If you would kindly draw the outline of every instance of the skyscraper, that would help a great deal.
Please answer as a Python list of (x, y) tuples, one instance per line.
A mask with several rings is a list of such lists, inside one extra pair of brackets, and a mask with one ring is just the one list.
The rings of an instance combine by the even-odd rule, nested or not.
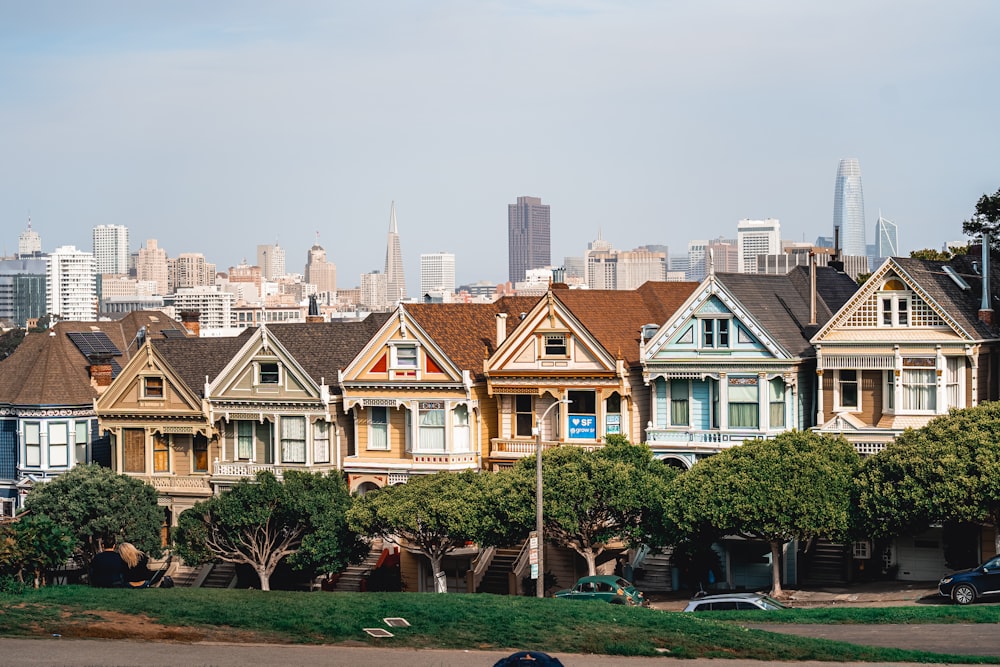
[(781, 248), (780, 229), (780, 220), (769, 218), (765, 220), (754, 220), (744, 219), (739, 221), (737, 226), (738, 264), (738, 272), (743, 273), (758, 273), (757, 266), (757, 255), (770, 255), (779, 253)]
[(28, 257), (40, 253), (42, 249), (40, 235), (31, 229), (31, 220), (29, 216), (27, 224), (27, 229), (19, 235), (18, 244), (18, 255), (22, 257)]
[(336, 267), (334, 263), (327, 261), (326, 251), (318, 243), (318, 238), (316, 243), (309, 249), (304, 274), (305, 282), (316, 286), (316, 292), (321, 293), (334, 293), (336, 289)]
[(898, 230), (896, 224), (882, 217), (880, 212), (875, 229), (875, 253), (879, 258), (894, 257), (899, 256), (898, 245)]
[(49, 314), (64, 320), (85, 321), (95, 321), (97, 317), (97, 296), (94, 255), (84, 252), (72, 246), (61, 246), (49, 255), (47, 265), (46, 292), (47, 310)]
[(276, 243), (272, 245), (257, 245), (257, 264), (260, 268), (264, 279), (271, 281), (285, 275), (285, 250)]
[(839, 230), (840, 254), (847, 256), (867, 256), (864, 205), (860, 167), (857, 159), (852, 158), (840, 160), (835, 183), (834, 208), (834, 231)]
[(509, 260), (509, 281), (513, 283), (524, 281), (527, 270), (544, 267), (550, 265), (550, 206), (541, 204), (541, 198), (522, 196), (517, 198), (516, 204), (508, 204)]
[(455, 257), (453, 253), (440, 252), (436, 253), (420, 254), (420, 297), (433, 292), (454, 293), (456, 285), (455, 278)]
[(140, 281), (151, 281), (156, 283), (156, 294), (161, 295), (169, 294), (170, 274), (166, 251), (158, 246), (157, 239), (148, 239), (143, 247), (139, 249), (136, 264), (136, 278)]
[(93, 254), (97, 273), (104, 274), (129, 274), (129, 241), (128, 228), (122, 225), (99, 225), (93, 228)]
[(391, 205), (390, 218), (385, 265), (386, 300), (391, 304), (395, 304), (407, 298), (404, 270), (396, 218), (394, 200)]

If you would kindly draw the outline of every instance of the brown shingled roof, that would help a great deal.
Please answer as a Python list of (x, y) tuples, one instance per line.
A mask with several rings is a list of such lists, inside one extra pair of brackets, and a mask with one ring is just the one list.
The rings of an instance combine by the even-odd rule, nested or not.
[(29, 333), (11, 356), (0, 362), (0, 403), (24, 406), (91, 405), (98, 394), (91, 384), (90, 373), (91, 362), (69, 337), (69, 333), (102, 331), (123, 354), (113, 357), (123, 367), (137, 350), (136, 335), (142, 326), (146, 327), (147, 337), (157, 337), (164, 328), (185, 331), (182, 325), (159, 311), (138, 311), (129, 314), (119, 320), (90, 322), (62, 321), (46, 332)]

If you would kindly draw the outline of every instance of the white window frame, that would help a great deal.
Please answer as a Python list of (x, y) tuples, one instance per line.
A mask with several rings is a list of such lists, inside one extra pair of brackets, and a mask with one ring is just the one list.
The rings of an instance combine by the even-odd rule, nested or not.
[[(392, 368), (396, 370), (417, 370), (419, 366), (419, 346), (415, 343), (409, 343), (405, 344), (393, 344), (392, 349), (391, 360)], [(399, 355), (402, 350), (407, 350), (406, 355)], [(412, 362), (410, 355), (412, 351)]]
[[(277, 360), (260, 360), (255, 363), (255, 384), (259, 386), (276, 387), (281, 386), (282, 382), (283, 371), (282, 364)], [(269, 381), (264, 382), (264, 372), (263, 368), (265, 365), (269, 366), (273, 365), (276, 369), (274, 375), (275, 379), (273, 382)], [(271, 375), (269, 370), (268, 377)]]
[(75, 454), (75, 463), (80, 464), (86, 464), (89, 450), (88, 446), (89, 440), (90, 425), (88, 420), (81, 420), (77, 419), (74, 424), (75, 440), (74, 438)]
[(313, 463), (330, 463), (331, 424), (323, 419), (318, 419), (313, 424)]
[(713, 350), (724, 350), (731, 349), (732, 334), (734, 328), (731, 317), (705, 317), (699, 318), (700, 322), (700, 332), (699, 347), (702, 349)]
[(467, 405), (463, 404), (459, 404), (452, 407), (453, 441), (453, 451), (462, 453), (471, 452), (471, 427), (470, 412)]
[(15, 516), (16, 510), (16, 498), (0, 498), (0, 517), (7, 518), (11, 518)]
[(48, 438), (48, 467), (69, 467), (69, 423), (66, 421), (54, 421), (47, 424)]
[[(166, 397), (166, 384), (162, 376), (154, 375), (142, 376), (142, 399), (159, 400), (164, 400)], [(159, 381), (159, 395), (151, 394), (149, 390), (150, 386), (149, 383), (151, 380), (155, 381)]]
[[(389, 408), (385, 406), (370, 406), (366, 408), (368, 421), (368, 437), (366, 447), (368, 450), (379, 451), (387, 451), (390, 449), (389, 426), (390, 419)], [(374, 435), (380, 432), (383, 436), (384, 442), (384, 446), (374, 446)], [(383, 422), (375, 422), (375, 411), (382, 411), (385, 417)]]
[[(912, 320), (911, 308), (913, 300), (912, 293), (904, 291), (889, 291), (878, 293), (878, 326), (884, 328), (898, 328), (909, 327)], [(905, 302), (905, 308), (900, 307), (900, 302)], [(887, 301), (889, 306), (886, 310)]]
[(565, 333), (547, 333), (542, 335), (542, 356), (548, 358), (559, 358), (561, 359), (570, 357), (569, 350), (569, 336)]
[[(896, 410), (896, 414), (937, 414), (938, 397), (937, 392), (937, 371), (932, 367), (903, 367), (901, 377), (902, 406)], [(908, 399), (911, 395), (912, 387), (931, 387), (929, 394), (933, 401), (933, 405), (928, 408), (919, 408), (907, 407)], [(908, 374), (914, 374), (919, 373), (930, 378), (930, 382), (918, 383), (908, 382)]]
[[(418, 404), (418, 417), (417, 440), (415, 451), (422, 453), (441, 453), (447, 451), (447, 414), (445, 403), (434, 401), (423, 401)], [(439, 444), (435, 441), (440, 440)]]
[[(834, 411), (859, 412), (862, 410), (861, 381), (862, 374), (861, 370), (855, 369), (840, 369), (835, 371), (834, 382), (835, 387), (834, 396)], [(846, 372), (854, 372), (855, 376), (853, 382), (855, 386), (856, 404), (854, 405), (845, 404), (843, 400), (843, 395), (842, 388), (845, 383), (851, 381), (845, 381), (842, 374)]]
[[(281, 448), (280, 446), (281, 463), (302, 464), (307, 463), (308, 432), (307, 418), (303, 416), (282, 416), (280, 422)], [(296, 437), (300, 434), (291, 433), (293, 425), (301, 427), (301, 437)], [(293, 447), (298, 450), (301, 446), (301, 459), (293, 454)]]
[[(945, 357), (944, 382), (944, 393), (945, 409), (965, 407), (965, 367), (964, 357), (955, 356)], [(954, 398), (950, 395), (954, 391)]]
[[(250, 461), (254, 460), (256, 433), (256, 423), (250, 420), (236, 420), (234, 427), (234, 459), (239, 460)], [(240, 432), (244, 426), (249, 429), (249, 436)], [(241, 450), (241, 444), (246, 446), (245, 452)]]
[(24, 448), (25, 452), (24, 465), (27, 467), (37, 468), (41, 467), (41, 432), (42, 422), (33, 421), (24, 423)]

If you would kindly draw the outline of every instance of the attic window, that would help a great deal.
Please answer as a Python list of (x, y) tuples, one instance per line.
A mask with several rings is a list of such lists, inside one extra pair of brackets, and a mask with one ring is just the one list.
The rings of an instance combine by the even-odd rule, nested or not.
[(164, 396), (164, 382), (162, 377), (156, 376), (151, 376), (143, 378), (143, 398), (149, 398), (162, 399)]
[(279, 366), (277, 362), (259, 362), (259, 384), (279, 384)]
[(544, 337), (544, 356), (555, 356), (564, 357), (568, 355), (567, 338), (566, 334), (561, 333), (559, 334), (546, 334)]

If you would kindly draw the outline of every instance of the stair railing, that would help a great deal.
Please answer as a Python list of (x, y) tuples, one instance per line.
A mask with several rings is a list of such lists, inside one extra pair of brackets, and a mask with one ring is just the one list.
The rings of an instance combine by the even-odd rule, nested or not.
[(514, 563), (512, 570), (517, 580), (520, 581), (530, 569), (530, 540), (525, 540), (519, 553)]
[(473, 563), (473, 567), (467, 575), (467, 585), (469, 593), (474, 593), (478, 588), (490, 566), (494, 558), (496, 551), (495, 547), (491, 546), (481, 550), (479, 554)]

